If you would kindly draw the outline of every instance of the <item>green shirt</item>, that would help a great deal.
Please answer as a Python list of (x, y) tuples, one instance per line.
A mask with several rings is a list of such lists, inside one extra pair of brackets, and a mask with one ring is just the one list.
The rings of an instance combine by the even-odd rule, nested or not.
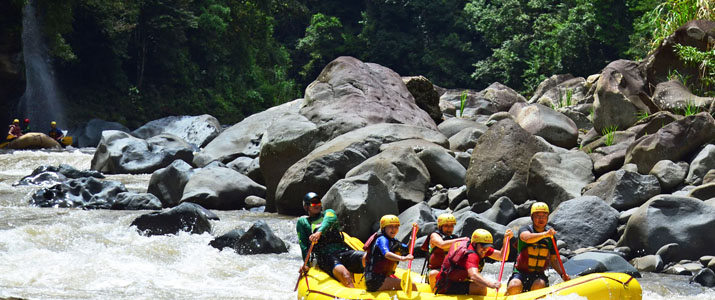
[(303, 258), (304, 260), (311, 243), (308, 237), (315, 232), (322, 232), (319, 242), (320, 247), (315, 247), (316, 252), (331, 252), (336, 250), (347, 249), (343, 242), (329, 241), (328, 234), (339, 234), (338, 222), (337, 216), (332, 209), (326, 209), (320, 213), (320, 215), (313, 217), (306, 216), (299, 218), (296, 224), (296, 229), (298, 236)]

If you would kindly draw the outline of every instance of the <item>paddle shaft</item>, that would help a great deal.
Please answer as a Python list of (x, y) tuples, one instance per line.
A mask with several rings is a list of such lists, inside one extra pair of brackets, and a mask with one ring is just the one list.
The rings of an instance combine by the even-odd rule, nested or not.
[[(509, 243), (510, 237), (507, 236), (504, 242), (505, 243), (504, 248), (504, 250), (502, 254), (502, 258), (498, 279), (498, 281), (501, 285), (501, 283), (505, 262), (508, 257), (508, 256), (510, 245)], [(495, 299), (497, 299), (499, 288), (500, 287), (497, 287), (495, 295)]]
[[(406, 284), (406, 285), (403, 289), (407, 294), (408, 297), (411, 297), (412, 288), (411, 271), (412, 273), (411, 268), (413, 260), (409, 260), (408, 263), (408, 267), (406, 271), (407, 273), (405, 278), (404, 279), (405, 282), (402, 284)], [(418, 228), (418, 225), (415, 223), (413, 223), (412, 233), (411, 234), (411, 238), (408, 251), (409, 251), (409, 255), (413, 255), (415, 241)]]
[(566, 272), (561, 259), (557, 245), (555, 238), (553, 236), (551, 237), (555, 253), (556, 254), (559, 264), (560, 267), (562, 271), (561, 277), (562, 275), (562, 278), (565, 273), (566, 275)]
[[(307, 252), (307, 254), (303, 265), (301, 268), (301, 270), (307, 265), (311, 255), (313, 248), (313, 246), (317, 243), (313, 242), (312, 242)], [(300, 280), (304, 274), (305, 273), (301, 271), (298, 278), (295, 286), (294, 291), (298, 291), (297, 290)]]

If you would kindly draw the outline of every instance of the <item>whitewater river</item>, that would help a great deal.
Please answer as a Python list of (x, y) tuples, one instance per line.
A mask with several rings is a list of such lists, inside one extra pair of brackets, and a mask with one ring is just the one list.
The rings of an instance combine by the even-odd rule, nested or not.
[[(293, 289), (297, 275), (297, 270), (302, 263), (295, 233), (295, 218), (273, 214), (242, 211), (215, 211), (222, 220), (213, 222), (213, 235), (217, 236), (236, 228), (248, 229), (253, 222), (260, 219), (265, 220), (277, 235), (292, 245), (288, 254), (241, 256), (230, 250), (219, 251), (207, 245), (213, 238), (211, 234), (143, 237), (129, 226), (133, 219), (148, 211), (125, 211), (40, 208), (28, 206), (29, 195), (38, 187), (13, 187), (12, 183), (29, 174), (38, 166), (65, 163), (80, 169), (89, 169), (93, 149), (56, 152), (30, 151), (0, 152), (0, 298), (49, 299), (297, 299)], [(715, 290), (687, 283), (688, 277), (646, 274), (640, 280), (644, 290), (644, 299), (715, 299)], [(150, 176), (146, 175), (109, 175), (106, 179), (122, 181), (130, 191), (145, 192)], [(486, 277), (497, 278), (498, 264), (490, 264), (485, 269)], [(415, 261), (413, 269), (422, 267), (422, 261)], [(578, 297), (560, 297), (555, 299), (581, 299)], [(553, 275), (551, 281), (558, 281)]]

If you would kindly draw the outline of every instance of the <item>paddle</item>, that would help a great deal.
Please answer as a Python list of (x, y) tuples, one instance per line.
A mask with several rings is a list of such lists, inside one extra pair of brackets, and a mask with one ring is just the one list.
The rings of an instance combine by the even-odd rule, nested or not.
[[(498, 278), (498, 282), (499, 282), (501, 286), (501, 283), (505, 262), (508, 257), (509, 250), (510, 246), (509, 242), (510, 238), (511, 237), (507, 236), (504, 242), (505, 244), (505, 248), (503, 254), (502, 252), (502, 257), (500, 269)], [(499, 288), (500, 287), (497, 287), (495, 295), (495, 299), (497, 299)]]
[[(302, 271), (303, 267), (307, 266), (309, 260), (312, 252), (313, 247), (316, 243), (317, 242), (312, 242), (307, 253), (303, 266), (301, 268)], [(297, 290), (300, 280), (302, 277), (307, 272), (303, 272), (301, 271), (300, 273), (294, 289), (294, 291), (298, 291)]]
[[(401, 282), (403, 291), (406, 293), (408, 298), (410, 298), (412, 293), (411, 266), (413, 260), (408, 260), (408, 267), (406, 273), (403, 277)], [(413, 223), (411, 238), (409, 246), (409, 255), (413, 255), (414, 247), (418, 225), (415, 223)]]
[[(557, 244), (554, 237), (552, 235), (551, 239), (552, 239), (553, 246), (555, 250), (555, 253), (557, 257), (559, 264), (564, 275), (566, 272), (559, 253), (558, 249)], [(562, 276), (563, 278), (563, 275)]]

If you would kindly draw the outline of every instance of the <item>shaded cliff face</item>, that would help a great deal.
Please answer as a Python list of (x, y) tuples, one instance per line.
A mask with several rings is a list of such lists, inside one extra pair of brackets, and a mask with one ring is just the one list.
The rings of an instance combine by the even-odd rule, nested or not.
[(22, 1), (0, 1), (0, 11), (4, 12), (0, 16), (0, 108), (0, 124), (10, 124), (6, 123), (14, 117), (10, 115), (14, 111), (20, 96), (23, 94), (25, 87), (25, 77), (24, 66), (22, 56), (22, 44), (21, 40), (22, 30)]

